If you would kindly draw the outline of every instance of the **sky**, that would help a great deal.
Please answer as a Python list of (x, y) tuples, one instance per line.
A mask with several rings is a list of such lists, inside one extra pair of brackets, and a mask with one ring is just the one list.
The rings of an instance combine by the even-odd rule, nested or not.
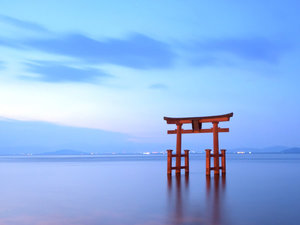
[[(299, 87), (300, 29), (300, 4), (297, 0), (277, 1), (258, 0), (244, 1), (158, 0), (98, 1), (94, 0), (76, 1), (63, 0), (36, 1), (2, 0), (0, 6), (0, 153), (42, 152), (68, 148), (81, 151), (112, 152), (164, 151), (175, 146), (175, 135), (167, 135), (166, 130), (175, 128), (163, 120), (163, 116), (176, 117), (203, 116), (235, 113), (230, 122), (221, 123), (219, 127), (229, 127), (231, 132), (220, 134), (220, 147), (230, 149), (243, 147), (256, 148), (275, 146), (299, 147), (300, 141), (298, 129), (300, 125)], [(212, 146), (212, 134), (188, 134), (183, 136), (183, 147), (198, 151)]]

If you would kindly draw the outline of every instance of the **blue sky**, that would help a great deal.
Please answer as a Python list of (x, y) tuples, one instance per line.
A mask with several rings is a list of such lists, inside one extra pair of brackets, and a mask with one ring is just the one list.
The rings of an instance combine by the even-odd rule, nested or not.
[[(17, 145), (29, 150), (42, 145), (46, 150), (57, 150), (57, 148), (71, 148), (79, 150), (106, 152), (108, 147), (102, 143), (103, 138), (115, 139), (114, 151), (162, 151), (166, 148), (174, 147), (176, 136), (166, 134), (166, 130), (174, 127), (166, 125), (163, 116), (203, 116), (235, 112), (231, 122), (220, 125), (231, 129), (230, 133), (221, 134), (221, 147), (227, 148), (250, 147), (263, 147), (280, 145), (289, 146), (300, 146), (298, 131), (300, 123), (298, 116), (300, 112), (299, 99), (300, 18), (299, 14), (300, 4), (296, 1), (152, 1), (28, 1), (15, 1), (11, 0), (0, 3), (0, 108), (2, 143), (1, 149), (9, 149), (13, 152), (17, 150), (12, 147)], [(184, 146), (196, 150), (211, 147), (212, 135), (184, 135)], [(57, 132), (50, 132), (53, 125), (62, 130), (60, 135), (72, 138), (71, 142), (53, 145)], [(36, 130), (25, 139), (23, 134), (30, 131), (28, 124)], [(13, 127), (25, 132), (3, 132)], [(33, 143), (42, 136), (43, 142), (35, 145)], [(97, 138), (87, 138), (91, 131)]]

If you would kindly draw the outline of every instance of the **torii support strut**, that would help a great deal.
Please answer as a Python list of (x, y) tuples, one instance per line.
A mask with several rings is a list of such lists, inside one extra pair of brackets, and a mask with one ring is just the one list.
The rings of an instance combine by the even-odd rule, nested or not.
[[(183, 133), (213, 133), (213, 154), (211, 154), (211, 149), (206, 149), (206, 175), (210, 175), (210, 171), (214, 169), (214, 174), (219, 175), (220, 168), (225, 175), (226, 171), (225, 152), (226, 150), (222, 149), (220, 155), (219, 150), (219, 143), (218, 132), (229, 132), (229, 128), (221, 128), (218, 126), (219, 122), (229, 121), (233, 114), (232, 112), (228, 114), (214, 116), (198, 117), (174, 118), (168, 117), (164, 117), (164, 120), (166, 120), (167, 124), (176, 124), (177, 129), (173, 130), (168, 130), (167, 134), (177, 134), (176, 145), (176, 155), (171, 154), (173, 150), (167, 150), (168, 156), (167, 169), (167, 173), (171, 174), (173, 169), (176, 170), (176, 174), (180, 174), (181, 169), (185, 169), (186, 174), (189, 172), (189, 150), (185, 150), (185, 154), (181, 154), (181, 150), (182, 136)], [(209, 129), (202, 129), (202, 123), (212, 123), (213, 127)], [(192, 130), (186, 130), (182, 129), (182, 124), (192, 124)], [(185, 166), (181, 166), (181, 157), (185, 157)], [(172, 163), (172, 157), (176, 157), (176, 164), (173, 168)], [(214, 165), (215, 166), (211, 167), (211, 156), (214, 160)], [(219, 160), (221, 156), (221, 167)]]

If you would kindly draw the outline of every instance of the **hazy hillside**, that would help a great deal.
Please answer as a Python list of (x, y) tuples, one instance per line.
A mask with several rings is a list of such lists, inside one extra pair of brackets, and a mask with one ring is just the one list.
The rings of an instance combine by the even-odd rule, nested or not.
[(296, 148), (289, 148), (282, 151), (284, 153), (300, 153), (300, 148), (294, 147)]
[(288, 149), (288, 147), (284, 146), (270, 146), (272, 147), (260, 148), (239, 148), (228, 150), (228, 152), (244, 152), (261, 153), (279, 153), (286, 149)]

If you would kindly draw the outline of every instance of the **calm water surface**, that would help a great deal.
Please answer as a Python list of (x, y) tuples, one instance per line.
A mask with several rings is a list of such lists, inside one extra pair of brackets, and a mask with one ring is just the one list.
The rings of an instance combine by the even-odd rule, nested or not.
[(162, 157), (136, 156), (92, 157), (0, 157), (0, 224), (26, 224), (30, 225), (41, 224), (51, 225), (68, 224), (88, 225), (101, 224), (144, 224), (148, 225), (173, 224), (229, 224), (246, 225), (250, 224), (295, 225), (300, 223), (300, 154), (270, 154), (228, 155), (226, 177), (212, 177), (208, 179), (205, 175), (205, 164), (204, 155), (192, 156), (190, 163), (190, 175), (173, 176), (169, 180), (166, 174), (166, 158)]

